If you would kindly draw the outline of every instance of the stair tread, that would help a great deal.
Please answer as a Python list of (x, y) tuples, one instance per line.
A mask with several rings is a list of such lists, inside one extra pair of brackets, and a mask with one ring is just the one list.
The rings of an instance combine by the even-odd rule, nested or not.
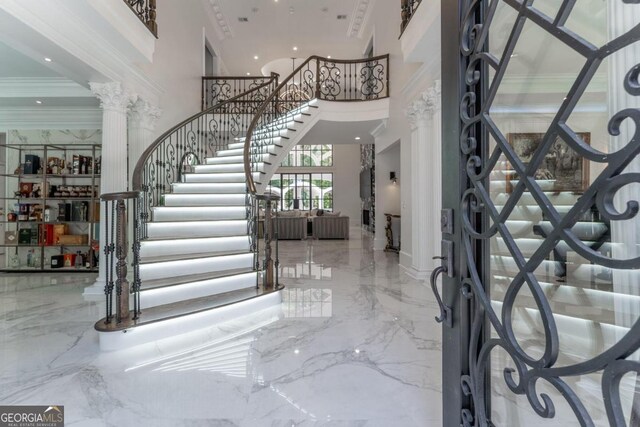
[(237, 269), (232, 269), (215, 272), (211, 272), (187, 275), (184, 275), (179, 277), (145, 280), (141, 280), (141, 292), (148, 290), (181, 285), (196, 282), (216, 279), (250, 273), (258, 273), (252, 268), (239, 268)]
[(245, 234), (240, 234), (236, 235), (228, 235), (220, 236), (202, 237), (184, 236), (177, 238), (167, 238), (163, 237), (151, 238), (146, 238), (141, 241), (141, 243), (148, 242), (172, 241), (193, 240), (219, 239), (225, 239), (239, 237), (250, 237)]
[(117, 324), (114, 319), (110, 324), (105, 324), (104, 319), (98, 321), (95, 325), (95, 329), (102, 332), (120, 331), (162, 321), (199, 313), (219, 308), (255, 298), (281, 290), (281, 286), (274, 289), (253, 288), (253, 287), (225, 293), (177, 302), (144, 309), (139, 319)]
[[(148, 257), (141, 258), (140, 265), (144, 265), (162, 262), (192, 260), (225, 256), (248, 254), (253, 253), (248, 250), (240, 250), (238, 251), (215, 251), (198, 253), (165, 255)], [(169, 240), (168, 238), (163, 240)]]

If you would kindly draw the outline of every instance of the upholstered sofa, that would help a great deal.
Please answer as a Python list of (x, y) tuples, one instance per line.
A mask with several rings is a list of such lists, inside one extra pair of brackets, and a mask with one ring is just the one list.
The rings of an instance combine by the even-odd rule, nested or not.
[(323, 216), (317, 216), (313, 218), (313, 237), (317, 239), (349, 239), (349, 217), (347, 216), (321, 215)]
[(274, 226), (277, 226), (278, 236), (278, 240), (294, 240), (305, 239), (307, 236), (307, 217), (298, 217), (276, 216)]

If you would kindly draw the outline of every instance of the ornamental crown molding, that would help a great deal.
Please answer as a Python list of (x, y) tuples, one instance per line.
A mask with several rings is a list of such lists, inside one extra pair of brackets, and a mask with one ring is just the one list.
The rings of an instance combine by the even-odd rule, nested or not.
[(221, 39), (224, 39), (233, 37), (233, 33), (229, 24), (228, 20), (221, 7), (219, 0), (209, 0), (210, 5), (213, 12), (213, 16), (215, 21), (216, 27), (219, 31), (219, 35)]
[(162, 113), (162, 110), (153, 104), (143, 99), (139, 98), (133, 104), (129, 110), (128, 115), (130, 127), (138, 127), (153, 131), (157, 122)]
[(352, 13), (352, 18), (347, 33), (348, 37), (354, 37), (361, 38), (368, 16), (369, 16), (371, 0), (357, 0)]
[(101, 83), (89, 82), (90, 88), (93, 94), (100, 100), (102, 109), (126, 113), (125, 112), (129, 105), (137, 100), (138, 96), (134, 93), (130, 92), (123, 88), (120, 82), (115, 82)]
[(426, 121), (430, 108), (427, 103), (427, 102), (422, 99), (419, 99), (409, 104), (409, 105), (405, 111), (405, 114), (412, 128), (416, 127), (420, 123)]

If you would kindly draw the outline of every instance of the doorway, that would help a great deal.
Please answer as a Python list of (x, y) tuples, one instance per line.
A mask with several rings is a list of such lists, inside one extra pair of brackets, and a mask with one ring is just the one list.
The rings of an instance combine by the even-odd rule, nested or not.
[(443, 276), (440, 321), (443, 325), (443, 416), (445, 426), (640, 426), (639, 348), (640, 344), (640, 203), (640, 83), (640, 6), (624, 1), (466, 0), (442, 3), (443, 101), (443, 156), (442, 267), (436, 272)]

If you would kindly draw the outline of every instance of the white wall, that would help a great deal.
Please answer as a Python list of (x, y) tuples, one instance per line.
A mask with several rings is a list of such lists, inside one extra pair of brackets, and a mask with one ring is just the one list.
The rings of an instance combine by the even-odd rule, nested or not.
[(361, 226), (361, 211), (359, 187), (360, 161), (360, 144), (339, 144), (334, 146), (334, 211), (341, 211), (342, 215), (349, 216), (351, 226)]
[(211, 45), (215, 48), (216, 39), (214, 30), (201, 1), (190, 1), (187, 8), (182, 1), (168, 0), (158, 0), (158, 19), (159, 37), (157, 42), (152, 64), (140, 66), (148, 75), (162, 87), (163, 91), (159, 107), (164, 111), (156, 126), (155, 136), (158, 136), (173, 126), (194, 114), (198, 113), (201, 108), (201, 78), (203, 74), (204, 52), (203, 28)]

